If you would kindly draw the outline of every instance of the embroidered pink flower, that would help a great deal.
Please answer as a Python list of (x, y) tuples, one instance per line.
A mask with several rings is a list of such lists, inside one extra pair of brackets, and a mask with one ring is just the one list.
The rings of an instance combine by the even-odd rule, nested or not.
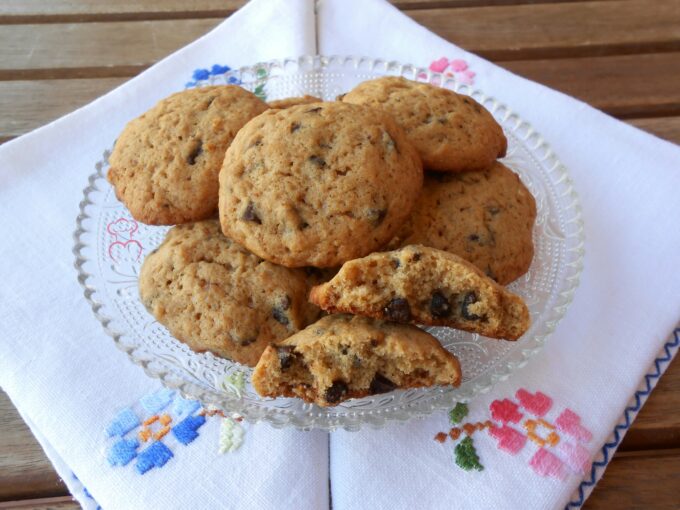
[(432, 62), (429, 67), (431, 71), (444, 74), (445, 76), (452, 77), (461, 83), (469, 85), (473, 84), (475, 75), (475, 73), (469, 69), (469, 67), (466, 61), (461, 59), (452, 59), (450, 60), (445, 57), (441, 57), (441, 58)]
[(533, 455), (529, 462), (529, 464), (536, 473), (545, 477), (552, 477), (563, 481), (566, 477), (566, 473), (562, 461), (557, 457), (545, 448), (541, 448)]
[(521, 451), (527, 441), (527, 437), (515, 429), (504, 424), (500, 427), (493, 427), (489, 429), (489, 434), (496, 439), (498, 448), (514, 455)]
[[(581, 417), (570, 409), (564, 409), (560, 412), (553, 412), (553, 399), (539, 391), (533, 393), (523, 388), (517, 391), (514, 399), (507, 398), (491, 402), (489, 409), (492, 419), (484, 422), (464, 423), (459, 427), (452, 428), (448, 435), (443, 433), (438, 435), (443, 443), (448, 437), (455, 442), (465, 433), (466, 446), (456, 449), (456, 464), (469, 471), (482, 468), (483, 457), (477, 454), (473, 440), (473, 433), (486, 430), (498, 449), (512, 455), (517, 455), (526, 448), (534, 451), (527, 465), (539, 476), (556, 479), (561, 481), (566, 479), (569, 473), (585, 473), (590, 465), (591, 455), (586, 445), (592, 438), (592, 434), (581, 422)], [(474, 434), (478, 441), (481, 434)], [(474, 456), (473, 462), (466, 458)]]
[(507, 399), (502, 400), (495, 400), (491, 403), (490, 408), (493, 420), (504, 423), (508, 422), (517, 423), (523, 416), (523, 414), (519, 412), (519, 407), (514, 401)]
[(552, 399), (538, 390), (534, 395), (524, 389), (521, 389), (516, 392), (516, 397), (522, 407), (535, 416), (540, 417), (544, 416), (552, 407)]

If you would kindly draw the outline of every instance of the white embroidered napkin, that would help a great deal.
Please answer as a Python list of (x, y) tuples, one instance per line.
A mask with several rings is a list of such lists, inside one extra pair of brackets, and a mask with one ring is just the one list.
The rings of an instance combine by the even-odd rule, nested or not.
[[(680, 209), (676, 194), (680, 186), (680, 148), (617, 121), (583, 103), (512, 74), (437, 37), (382, 0), (321, 0), (317, 6), (320, 54), (360, 55), (414, 64), (451, 74), (505, 103), (544, 135), (571, 173), (582, 202), (586, 233), (585, 268), (573, 304), (542, 352), (509, 379), (467, 406), (457, 406), (451, 417), (443, 413), (404, 425), (394, 424), (381, 431), (366, 429), (358, 433), (336, 432), (331, 437), (330, 455), (333, 507), (338, 508), (563, 508), (574, 497), (578, 503), (581, 479), (590, 477), (591, 461), (604, 444), (655, 359), (680, 316), (680, 273), (677, 268), (680, 239), (677, 227)], [(669, 353), (677, 352), (677, 339)]]
[[(0, 147), (0, 281), (0, 382), (49, 453), (64, 480), (75, 490), (78, 477), (95, 500), (76, 490), (84, 507), (123, 508), (320, 508), (328, 505), (327, 433), (275, 430), (266, 425), (250, 426), (217, 416), (165, 389), (130, 363), (103, 332), (82, 295), (73, 266), (72, 237), (82, 191), (103, 151), (110, 147), (125, 123), (165, 96), (183, 88), (198, 67), (197, 77), (274, 58), (313, 53), (315, 48), (313, 4), (311, 0), (254, 0), (216, 29), (95, 102), (43, 128)], [(244, 433), (246, 438), (241, 448), (235, 449)]]

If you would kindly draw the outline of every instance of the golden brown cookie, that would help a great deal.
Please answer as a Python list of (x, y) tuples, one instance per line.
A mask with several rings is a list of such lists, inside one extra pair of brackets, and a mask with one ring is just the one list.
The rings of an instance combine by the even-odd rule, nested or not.
[(290, 267), (310, 266), (335, 267), (347, 260), (368, 254), (383, 245), (392, 238), (410, 212), (420, 192), (423, 177), (421, 163), (414, 148), (407, 141), (400, 127), (384, 112), (367, 107), (336, 102), (294, 106), (281, 110), (269, 110), (247, 123), (238, 134), (227, 152), (220, 176), (220, 220), (224, 233), (264, 259)]
[(158, 225), (171, 225), (209, 218), (216, 213), (218, 198), (218, 176), (227, 148), (240, 128), (253, 117), (267, 109), (267, 105), (251, 93), (238, 86), (211, 86), (185, 90), (162, 100), (141, 116), (129, 122), (118, 139), (109, 160), (108, 180), (114, 186), (116, 195), (128, 208), (135, 219), (144, 223)]
[(497, 282), (505, 286), (527, 272), (532, 262), (534, 251), (532, 233), (537, 211), (534, 198), (516, 174), (497, 161), (485, 171), (458, 173), (426, 173), (423, 190), (411, 215), (389, 246), (394, 247), (421, 244), (453, 253), (474, 264)]
[(305, 95), (298, 97), (291, 97), (278, 100), (273, 100), (268, 102), (269, 107), (273, 109), (283, 109), (288, 108), (292, 106), (301, 105), (319, 102), (324, 102), (321, 98), (309, 95)]
[(323, 406), (332, 406), (350, 398), (356, 398), (388, 392), (395, 389), (442, 385), (458, 386), (461, 379), (460, 365), (455, 356), (442, 347), (435, 337), (416, 327), (345, 315), (327, 316), (293, 336), (266, 349), (256, 367), (252, 377), (253, 386), (260, 395), (271, 397), (281, 396), (296, 397)]
[(525, 333), (531, 323), (527, 307), (520, 297), (511, 293), (486, 276), (476, 267), (453, 254), (423, 246), (415, 245), (390, 252), (374, 253), (366, 257), (345, 263), (337, 275), (328, 282), (312, 289), (309, 300), (329, 312), (350, 313), (403, 323), (445, 326), (480, 334), (489, 337), (515, 340)]
[(173, 227), (158, 250), (148, 255), (142, 266), (139, 279), (139, 289), (142, 302), (158, 321), (169, 329), (171, 334), (194, 350), (200, 352), (207, 351), (254, 367), (267, 344), (283, 339), (302, 329), (317, 318), (320, 310), (307, 302), (307, 294), (311, 283), (319, 280), (302, 269), (288, 269), (262, 260), (224, 236), (216, 219)]
[(393, 116), (406, 132), (408, 138), (417, 149), (427, 170), (455, 172), (485, 169), (499, 157), (504, 157), (507, 147), (507, 141), (500, 126), (486, 109), (470, 97), (442, 88), (397, 77), (383, 77), (363, 82), (342, 97), (343, 102), (367, 105), (382, 108)]

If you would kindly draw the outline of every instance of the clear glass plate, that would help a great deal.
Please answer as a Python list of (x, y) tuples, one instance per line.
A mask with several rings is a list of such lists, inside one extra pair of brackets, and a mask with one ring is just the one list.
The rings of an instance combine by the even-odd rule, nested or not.
[[(487, 108), (503, 126), (509, 142), (508, 154), (503, 162), (519, 174), (536, 199), (538, 212), (534, 233), (535, 255), (530, 271), (509, 287), (525, 299), (531, 312), (532, 327), (518, 342), (499, 341), (445, 328), (429, 329), (460, 359), (463, 370), (463, 382), (459, 388), (439, 388), (413, 389), (348, 401), (334, 408), (322, 408), (294, 399), (263, 399), (247, 384), (252, 369), (208, 353), (197, 354), (175, 339), (145, 309), (138, 297), (137, 284), (139, 269), (145, 256), (162, 241), (168, 228), (149, 226), (135, 222), (105, 179), (109, 150), (103, 147), (103, 158), (96, 166), (85, 190), (78, 217), (74, 251), (79, 280), (96, 316), (117, 345), (150, 376), (160, 379), (166, 386), (178, 389), (186, 398), (195, 398), (224, 410), (239, 413), (252, 422), (263, 420), (280, 427), (358, 430), (363, 425), (379, 427), (389, 420), (404, 420), (428, 414), (487, 391), (497, 382), (506, 378), (540, 349), (570, 304), (582, 268), (583, 250), (583, 228), (579, 201), (567, 172), (540, 134), (507, 107), (480, 91), (423, 68), (367, 58), (315, 56), (263, 63), (208, 78), (196, 85), (237, 83), (269, 100), (309, 93), (330, 101), (362, 81), (384, 75), (395, 75), (435, 84), (473, 97)], [(241, 377), (247, 382), (243, 389), (237, 382)]]

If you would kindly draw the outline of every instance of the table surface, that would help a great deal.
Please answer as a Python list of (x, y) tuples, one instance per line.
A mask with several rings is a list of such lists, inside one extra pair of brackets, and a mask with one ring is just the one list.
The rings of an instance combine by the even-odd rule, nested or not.
[[(680, 144), (680, 0), (440, 0), (398, 0), (393, 2), (411, 17), (443, 37), (514, 72), (574, 96), (626, 122)], [(93, 100), (214, 27), (241, 5), (243, 0), (145, 0), (141, 1), (75, 0), (2, 0), (0, 12), (0, 144), (32, 130)], [(627, 435), (585, 508), (680, 508), (680, 362), (675, 362), (667, 371)], [(4, 393), (0, 392), (0, 508), (63, 509), (79, 508)]]

